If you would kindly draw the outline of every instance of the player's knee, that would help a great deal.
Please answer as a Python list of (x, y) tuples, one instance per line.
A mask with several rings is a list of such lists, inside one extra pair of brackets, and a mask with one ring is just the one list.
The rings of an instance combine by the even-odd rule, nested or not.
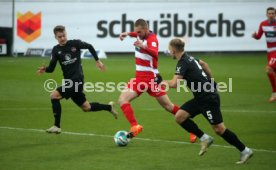
[(82, 105), (81, 108), (84, 112), (88, 112), (92, 109), (91, 108), (85, 105)]
[(55, 90), (56, 91), (54, 91), (50, 94), (50, 98), (53, 99), (60, 99), (61, 97), (61, 96), (59, 92)]
[(214, 126), (214, 128), (213, 128), (216, 134), (220, 136), (224, 133), (226, 128), (222, 125), (217, 125), (219, 126)]
[(128, 102), (125, 98), (120, 96), (118, 100), (118, 103), (120, 106), (123, 105), (123, 104)]
[(175, 116), (175, 119), (178, 124), (180, 124), (185, 121), (188, 117), (186, 113), (183, 111), (178, 111)]

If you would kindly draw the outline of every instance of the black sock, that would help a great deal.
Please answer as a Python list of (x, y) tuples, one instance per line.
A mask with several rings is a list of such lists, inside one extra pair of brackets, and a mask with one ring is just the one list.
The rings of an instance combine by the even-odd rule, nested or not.
[(60, 100), (58, 99), (51, 99), (53, 113), (54, 115), (55, 121), (54, 125), (60, 128), (61, 111), (61, 107)]
[(111, 111), (111, 105), (96, 103), (98, 102), (94, 102), (90, 103), (91, 107), (90, 111), (94, 112), (97, 111), (106, 110), (107, 111)]
[(239, 151), (243, 151), (245, 149), (245, 145), (239, 140), (235, 133), (234, 133), (228, 129), (226, 129), (224, 133), (221, 136), (222, 138), (230, 144), (236, 147)]
[(199, 138), (203, 136), (204, 132), (200, 130), (196, 124), (190, 119), (188, 119), (186, 120), (180, 124), (182, 128), (183, 128), (187, 131), (194, 134)]

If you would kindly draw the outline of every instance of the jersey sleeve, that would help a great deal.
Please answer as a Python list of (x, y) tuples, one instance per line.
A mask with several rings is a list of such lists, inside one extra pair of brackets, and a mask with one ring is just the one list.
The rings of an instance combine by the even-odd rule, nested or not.
[(127, 34), (131, 37), (137, 37), (137, 33), (135, 32), (130, 32)]
[(259, 27), (259, 29), (256, 35), (255, 34), (255, 39), (260, 39), (261, 38), (263, 34), (262, 23), (261, 23)]
[(58, 59), (56, 52), (56, 51), (54, 48), (51, 55), (51, 59), (49, 64), (48, 67), (47, 66), (45, 72), (50, 73), (52, 73), (54, 70), (56, 66)]
[(176, 68), (175, 75), (180, 75), (184, 77), (184, 75), (185, 75), (188, 68), (188, 66), (185, 61), (181, 60), (183, 61), (180, 60), (177, 65)]
[(149, 39), (147, 42), (147, 47), (145, 48), (145, 52), (146, 51), (153, 57), (158, 57), (158, 42), (156, 38), (151, 38), (153, 39)]
[(95, 49), (92, 45), (86, 42), (79, 40), (77, 40), (77, 42), (79, 49), (88, 49), (89, 51), (93, 56), (96, 61), (100, 60), (99, 59)]

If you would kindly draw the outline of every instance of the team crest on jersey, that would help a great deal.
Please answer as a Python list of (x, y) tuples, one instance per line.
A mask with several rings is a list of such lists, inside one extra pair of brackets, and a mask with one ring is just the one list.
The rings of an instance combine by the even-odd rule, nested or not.
[(180, 73), (180, 71), (181, 67), (176, 67), (176, 73)]
[(72, 47), (71, 50), (72, 52), (76, 52), (77, 51), (76, 47)]
[(155, 47), (157, 47), (157, 43), (156, 42), (152, 42), (152, 46)]
[(65, 60), (67, 60), (67, 61), (71, 59), (71, 55), (69, 54), (65, 54)]

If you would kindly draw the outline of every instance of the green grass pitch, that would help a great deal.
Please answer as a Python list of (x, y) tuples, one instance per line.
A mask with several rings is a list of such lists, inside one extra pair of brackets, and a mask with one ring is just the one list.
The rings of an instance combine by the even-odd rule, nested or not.
[[(195, 56), (207, 62), (211, 68), (216, 81), (221, 82), (228, 82), (228, 78), (232, 78), (233, 84), (233, 93), (221, 93), (221, 107), (224, 119), (225, 125), (235, 132), (245, 144), (254, 149), (254, 156), (246, 165), (234, 165), (239, 158), (239, 152), (230, 146), (213, 132), (207, 121), (201, 116), (194, 118), (195, 122), (207, 133), (215, 137), (215, 143), (203, 157), (197, 156), (200, 146), (198, 141), (194, 144), (190, 144), (188, 134), (175, 123), (173, 116), (162, 109), (154, 99), (145, 94), (132, 103), (138, 122), (144, 126), (144, 131), (126, 147), (115, 147), (112, 136), (119, 130), (128, 130), (130, 126), (117, 105), (120, 115), (117, 121), (107, 112), (83, 112), (70, 100), (62, 100), (62, 129), (64, 133), (57, 135), (46, 134), (44, 130), (53, 124), (49, 94), (43, 87), (44, 81), (51, 78), (61, 83), (62, 75), (59, 64), (53, 74), (36, 75), (36, 68), (42, 64), (48, 64), (49, 58), (20, 57), (16, 58), (0, 57), (0, 170), (15, 169), (25, 170), (74, 169), (121, 170), (126, 169), (141, 170), (194, 169), (259, 169), (274, 169), (276, 165), (276, 103), (268, 103), (267, 101), (271, 93), (271, 89), (265, 72), (266, 54), (214, 54), (210, 53)], [(134, 75), (135, 63), (133, 55), (109, 55), (107, 60), (103, 60), (107, 68), (106, 72), (97, 71), (94, 60), (83, 60), (83, 66), (86, 82), (126, 82)], [(164, 79), (171, 79), (175, 70), (176, 61), (164, 56), (159, 57), (159, 69)], [(88, 100), (106, 103), (112, 100), (116, 102), (120, 92), (90, 92), (86, 94)], [(179, 105), (192, 98), (192, 93), (178, 93), (173, 89), (167, 92), (172, 101)]]

